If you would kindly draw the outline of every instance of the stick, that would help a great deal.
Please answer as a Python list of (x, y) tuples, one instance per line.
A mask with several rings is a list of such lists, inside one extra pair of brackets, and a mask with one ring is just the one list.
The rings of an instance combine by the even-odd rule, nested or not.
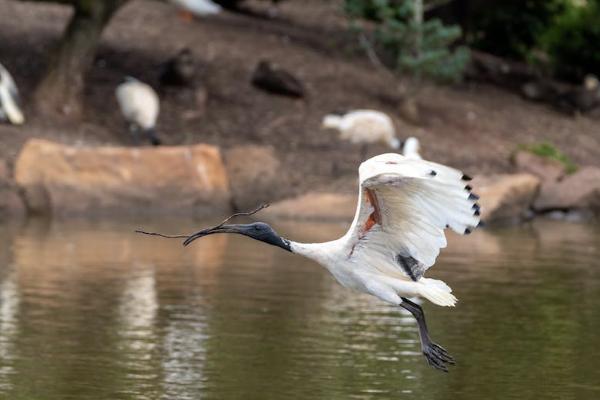
[[(239, 216), (250, 216), (266, 208), (271, 204), (266, 203), (253, 210), (248, 212), (243, 212), (235, 213), (224, 220), (219, 224), (213, 227), (207, 229), (215, 229), (223, 226), (227, 222), (233, 218)], [(154, 232), (149, 232), (138, 229), (134, 232), (151, 236), (158, 236), (163, 238), (174, 239), (184, 238), (185, 239), (189, 238), (191, 235), (182, 234), (176, 235), (168, 235), (160, 233)]]
[(242, 212), (236, 213), (230, 216), (221, 222), (221, 223), (210, 229), (215, 229), (221, 227), (227, 222), (233, 218), (239, 216), (250, 216), (266, 208), (270, 205), (269, 203), (265, 203), (260, 206), (252, 211), (248, 212)]

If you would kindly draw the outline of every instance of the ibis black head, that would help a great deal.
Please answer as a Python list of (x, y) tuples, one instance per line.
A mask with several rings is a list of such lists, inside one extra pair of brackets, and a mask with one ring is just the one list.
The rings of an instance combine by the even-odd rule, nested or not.
[(261, 222), (254, 222), (256, 223), (244, 224), (230, 224), (220, 225), (215, 227), (202, 230), (191, 235), (183, 242), (184, 246), (188, 245), (196, 239), (209, 235), (219, 233), (234, 233), (244, 235), (249, 237), (281, 248), (288, 251), (291, 251), (290, 242), (277, 234), (272, 227), (265, 223)]

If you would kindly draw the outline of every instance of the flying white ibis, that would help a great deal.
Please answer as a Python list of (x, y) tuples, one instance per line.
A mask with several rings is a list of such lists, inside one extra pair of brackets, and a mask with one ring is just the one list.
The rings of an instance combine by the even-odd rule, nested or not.
[(25, 121), (24, 115), (19, 106), (19, 96), (17, 87), (12, 77), (6, 68), (0, 63), (0, 121), (7, 121), (12, 124), (17, 125), (22, 125)]
[(153, 145), (160, 145), (161, 141), (156, 134), (155, 128), (159, 110), (159, 99), (157, 94), (152, 87), (132, 77), (127, 77), (124, 82), (117, 87), (116, 92), (116, 97), (125, 120), (129, 123), (130, 130), (133, 134), (137, 143), (139, 130), (143, 131)]
[(346, 140), (356, 144), (362, 144), (361, 155), (361, 159), (366, 158), (367, 146), (374, 143), (383, 143), (393, 149), (399, 149), (401, 144), (400, 140), (396, 136), (396, 131), (392, 119), (385, 113), (375, 110), (368, 110), (356, 110), (340, 114), (329, 114), (325, 116), (322, 122), (322, 128), (333, 129), (340, 131), (340, 139)]
[(419, 152), (420, 144), (417, 138), (413, 137), (410, 137), (403, 141), (401, 146), (402, 148), (402, 153), (405, 157), (415, 159), (422, 159), (422, 158)]
[[(353, 223), (347, 233), (339, 239), (323, 243), (299, 243), (281, 237), (266, 223), (258, 222), (247, 224), (225, 224), (229, 219), (214, 227), (202, 230), (186, 237), (185, 246), (202, 237), (218, 233), (237, 233), (273, 245), (316, 261), (327, 269), (341, 285), (375, 296), (384, 301), (408, 310), (416, 318), (419, 328), (422, 352), (431, 366), (447, 372), (447, 364), (453, 364), (454, 360), (447, 351), (430, 339), (422, 308), (407, 298), (420, 296), (439, 306), (453, 306), (457, 300), (452, 294), (449, 286), (442, 281), (423, 277), (425, 273), (434, 263), (441, 249), (447, 246), (444, 229), (449, 228), (460, 234), (467, 234), (480, 224), (478, 198), (465, 182), (472, 179), (459, 171), (449, 167), (419, 159), (411, 159), (398, 154), (382, 154), (363, 162), (359, 169), (360, 185), (357, 209)], [(156, 233), (149, 234), (164, 236)]]

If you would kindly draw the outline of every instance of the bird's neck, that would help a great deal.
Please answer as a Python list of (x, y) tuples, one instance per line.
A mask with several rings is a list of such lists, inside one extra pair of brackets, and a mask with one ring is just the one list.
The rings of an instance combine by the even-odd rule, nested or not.
[(330, 258), (334, 257), (337, 251), (340, 246), (338, 244), (339, 240), (334, 241), (319, 243), (303, 243), (290, 241), (290, 251), (293, 253), (298, 254), (313, 260), (323, 265), (327, 265)]
[(330, 114), (326, 116), (324, 120), (323, 125), (325, 128), (334, 129), (340, 129), (342, 122), (342, 117), (335, 115)]

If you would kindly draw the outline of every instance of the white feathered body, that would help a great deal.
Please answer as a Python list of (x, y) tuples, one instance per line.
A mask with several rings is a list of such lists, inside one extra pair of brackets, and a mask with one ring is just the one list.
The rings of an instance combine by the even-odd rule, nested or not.
[(196, 16), (201, 17), (213, 15), (220, 13), (222, 11), (222, 7), (212, 1), (208, 0), (171, 0), (171, 2), (175, 4), (181, 8), (191, 13)]
[(154, 129), (159, 112), (159, 97), (152, 87), (144, 83), (132, 78), (128, 78), (127, 81), (119, 85), (116, 90), (116, 95), (122, 114), (127, 121), (136, 125), (145, 130)]
[[(314, 244), (291, 243), (292, 251), (313, 259), (327, 268), (342, 285), (373, 295), (392, 304), (400, 304), (402, 297), (423, 297), (440, 306), (453, 306), (457, 300), (444, 282), (423, 277), (424, 272), (434, 264), (441, 249), (447, 246), (444, 230), (447, 226), (459, 234), (468, 233), (479, 224), (479, 217), (473, 212), (475, 203), (463, 180), (463, 175), (460, 171), (438, 164), (422, 160), (410, 159), (397, 154), (381, 154), (362, 163), (359, 170), (361, 184), (357, 211), (351, 227), (344, 237), (331, 242)], [(406, 262), (412, 263), (408, 269), (399, 262), (399, 255)]]
[(323, 126), (327, 128), (339, 130), (340, 134), (340, 138), (358, 144), (384, 143), (393, 148), (398, 148), (401, 142), (397, 139), (393, 122), (389, 116), (382, 112), (374, 110), (356, 110), (347, 113), (341, 116), (332, 114), (325, 117), (323, 121)]
[(1, 63), (0, 66), (0, 120), (8, 120), (11, 124), (20, 125), (24, 123), (25, 119), (23, 113), (18, 105), (18, 90), (14, 81), (11, 75)]

